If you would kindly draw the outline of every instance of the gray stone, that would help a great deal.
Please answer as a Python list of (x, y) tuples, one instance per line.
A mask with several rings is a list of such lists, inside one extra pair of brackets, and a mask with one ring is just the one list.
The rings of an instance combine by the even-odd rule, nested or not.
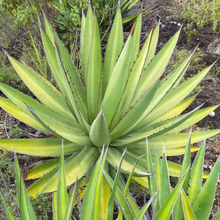
[(220, 55), (220, 39), (218, 38), (216, 38), (213, 42), (208, 45), (207, 49), (209, 53), (213, 54)]

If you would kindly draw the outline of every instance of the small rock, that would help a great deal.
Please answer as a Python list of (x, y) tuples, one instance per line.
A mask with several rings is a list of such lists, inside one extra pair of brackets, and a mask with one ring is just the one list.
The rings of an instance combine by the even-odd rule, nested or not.
[(210, 117), (214, 117), (215, 116), (215, 112), (213, 111), (210, 113), (209, 114)]
[(220, 55), (220, 39), (218, 38), (216, 38), (213, 42), (208, 45), (207, 50), (209, 53), (214, 54)]

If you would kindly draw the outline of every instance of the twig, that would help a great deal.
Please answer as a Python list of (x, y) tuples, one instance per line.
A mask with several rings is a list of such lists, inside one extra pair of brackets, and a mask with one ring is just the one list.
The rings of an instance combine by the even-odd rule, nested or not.
[(22, 132), (23, 135), (29, 138), (34, 138), (32, 137), (37, 138), (41, 138), (42, 136), (41, 137), (40, 133), (48, 135), (49, 133), (44, 132), (46, 133), (44, 133), (40, 131), (38, 135), (38, 132), (37, 132), (34, 134), (28, 132), (20, 128), (19, 127), (19, 132)]
[(101, 39), (101, 43), (108, 32), (111, 27), (112, 24), (111, 21), (108, 27), (104, 33)]
[(8, 135), (6, 123), (7, 123), (7, 114), (6, 112), (4, 123), (4, 127), (6, 135), (8, 138), (9, 140), (10, 138), (10, 136)]

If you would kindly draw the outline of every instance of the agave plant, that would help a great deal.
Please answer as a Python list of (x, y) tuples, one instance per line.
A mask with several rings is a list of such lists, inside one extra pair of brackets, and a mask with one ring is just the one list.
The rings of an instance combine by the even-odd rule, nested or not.
[[(151, 197), (154, 197), (153, 205), (156, 216), (154, 219), (168, 219), (181, 220), (186, 219), (194, 220), (198, 219), (204, 220), (208, 220), (212, 207), (214, 200), (220, 169), (220, 157), (218, 158), (205, 183), (202, 188), (203, 174), (203, 167), (205, 151), (205, 140), (203, 141), (194, 161), (191, 167), (191, 163), (190, 144), (191, 136), (189, 136), (183, 161), (181, 171), (180, 180), (175, 188), (176, 189), (172, 190), (169, 178), (169, 173), (167, 164), (166, 153), (164, 149), (163, 158), (161, 159), (156, 146), (155, 155), (155, 165), (153, 166), (151, 153), (147, 140), (147, 170), (153, 174), (148, 177), (149, 179), (150, 187), (149, 188)], [(218, 212), (213, 219), (219, 219), (220, 213)], [(155, 196), (154, 196), (155, 192), (159, 193)], [(177, 193), (174, 196), (174, 191)], [(178, 185), (182, 187), (177, 187)]]
[[(93, 220), (100, 219), (106, 219), (113, 220), (114, 201), (116, 197), (121, 208), (122, 212), (126, 219), (132, 219), (135, 217), (138, 219), (142, 219), (147, 209), (150, 205), (154, 198), (154, 197), (149, 200), (140, 211), (132, 195), (129, 193), (128, 188), (137, 163), (135, 165), (132, 170), (131, 174), (128, 179), (126, 186), (125, 188), (124, 183), (120, 178), (120, 173), (121, 165), (123, 160), (124, 152), (120, 160), (120, 162), (115, 180), (110, 177), (104, 168), (105, 166), (107, 151), (109, 150), (103, 147), (100, 155), (95, 165), (90, 178), (85, 197), (83, 203), (82, 209), (80, 212), (80, 220), (89, 219)], [(53, 193), (53, 220), (70, 220), (72, 215), (72, 211), (74, 206), (74, 201), (76, 193), (77, 185), (77, 180), (75, 183), (73, 188), (69, 191), (69, 195), (67, 194), (66, 183), (65, 171), (64, 166), (64, 146), (62, 145), (59, 168), (57, 191)], [(26, 220), (33, 219), (31, 220), (37, 219), (37, 214), (35, 213), (23, 181), (21, 174), (17, 157), (15, 155), (16, 181), (17, 189), (19, 201), (21, 218)], [(107, 207), (107, 215), (102, 217), (102, 212), (100, 211), (101, 197), (100, 195), (102, 183), (103, 173), (105, 174), (110, 186), (112, 187), (111, 197), (108, 202)], [(16, 218), (7, 206), (3, 196), (0, 192), (0, 200), (2, 203), (4, 209), (9, 220), (15, 220)], [(117, 186), (120, 184), (120, 188)]]
[[(0, 82), (0, 89), (9, 99), (0, 97), (0, 106), (21, 121), (53, 135), (53, 139), (32, 139), (0, 140), (0, 147), (23, 154), (51, 157), (56, 157), (60, 155), (62, 138), (64, 140), (65, 168), (66, 184), (70, 185), (78, 179), (78, 187), (83, 195), (91, 173), (103, 146), (108, 146), (108, 152), (106, 158), (109, 169), (118, 167), (123, 151), (127, 148), (121, 167), (121, 173), (129, 175), (137, 158), (145, 152), (146, 144), (144, 138), (148, 137), (150, 147), (153, 155), (156, 141), (159, 152), (162, 156), (164, 142), (166, 142), (166, 155), (171, 156), (183, 154), (188, 137), (188, 133), (178, 133), (200, 120), (216, 109), (217, 106), (201, 109), (197, 108), (190, 113), (179, 115), (194, 100), (195, 96), (187, 97), (209, 71), (211, 66), (203, 70), (191, 79), (180, 84), (182, 78), (190, 63), (191, 55), (175, 70), (163, 78), (165, 69), (173, 52), (179, 35), (179, 30), (155, 56), (159, 26), (153, 26), (140, 52), (141, 14), (137, 19), (125, 44), (123, 40), (122, 20), (120, 10), (117, 11), (103, 59), (97, 17), (89, 6), (86, 17), (82, 16), (81, 39), (81, 68), (77, 70), (61, 42), (45, 17), (45, 30), (41, 28), (42, 39), (48, 62), (56, 82), (56, 87), (30, 68), (22, 64), (7, 54), (10, 61), (20, 77), (29, 88), (37, 99), (32, 98)], [(26, 180), (39, 179), (26, 190), (30, 196), (35, 196), (39, 193), (56, 192), (58, 180), (59, 158), (55, 158), (35, 168), (27, 173)], [(132, 178), (141, 185), (149, 187), (146, 168), (139, 162), (136, 167)], [(108, 200), (110, 196), (110, 188), (105, 178), (103, 178), (101, 189), (101, 213), (106, 214)], [(203, 132), (193, 132), (191, 138), (193, 143), (203, 140), (204, 134), (208, 138), (219, 133), (220, 129)], [(181, 173), (181, 166), (172, 162), (168, 161), (169, 175), (179, 177)], [(198, 147), (192, 147), (190, 151), (197, 151)]]
[[(104, 151), (104, 146), (101, 153), (95, 165), (87, 188), (85, 197), (83, 203), (82, 209), (80, 215), (80, 219), (90, 219), (94, 220), (102, 218), (111, 220), (113, 219), (114, 201), (115, 197), (116, 197), (122, 211), (120, 215), (122, 220), (122, 212), (126, 219), (142, 219), (146, 211), (149, 207), (154, 198), (154, 197), (149, 200), (140, 211), (134, 199), (131, 195), (128, 190), (132, 175), (137, 164), (137, 162), (134, 166), (125, 188), (123, 181), (120, 178), (120, 172), (121, 166), (123, 159), (124, 154), (122, 155), (115, 179), (113, 181), (104, 168), (106, 159), (107, 151), (108, 150)], [(60, 159), (57, 192), (53, 192), (53, 220), (71, 220), (72, 212), (74, 204), (74, 200), (76, 193), (77, 180), (74, 186), (67, 195), (66, 184), (65, 172), (64, 165), (64, 148), (62, 147)], [(19, 201), (21, 218), (27, 220), (31, 219), (33, 220), (37, 219), (37, 215), (34, 211), (31, 201), (27, 193), (21, 174), (17, 157), (15, 155), (16, 181), (17, 189)], [(101, 200), (100, 196), (100, 192), (102, 183), (102, 179), (103, 171), (108, 181), (110, 186), (112, 187), (111, 198), (108, 203), (107, 212), (107, 216), (101, 216), (100, 207)], [(4, 209), (9, 220), (15, 220), (16, 218), (7, 206), (3, 196), (0, 192), (0, 200), (2, 203)], [(117, 186), (120, 184), (120, 188)]]
[[(137, 159), (128, 178), (126, 185), (124, 184), (124, 180), (120, 173), (121, 167), (126, 150), (122, 154), (117, 172), (110, 168), (110, 176), (104, 167), (108, 150), (103, 147), (100, 155), (95, 165), (90, 178), (79, 219), (89, 219), (93, 220), (100, 219), (113, 219), (114, 202), (115, 198), (119, 207), (119, 213), (117, 219), (122, 220), (123, 218), (128, 219), (142, 220), (151, 204), (153, 208), (149, 211), (152, 215), (151, 219), (171, 219), (186, 219), (202, 219), (207, 220), (209, 216), (214, 198), (220, 169), (220, 160), (218, 159), (209, 176), (203, 188), (201, 190), (205, 145), (205, 141), (203, 142), (190, 171), (189, 169), (190, 163), (190, 137), (186, 147), (186, 152), (181, 169), (181, 175), (180, 179), (172, 191), (169, 180), (168, 170), (165, 149), (161, 160), (157, 148), (155, 154), (155, 166), (152, 161), (152, 157), (148, 142), (146, 146), (147, 168), (152, 174), (148, 175), (150, 186), (149, 188), (151, 197), (149, 201), (140, 209), (129, 191), (129, 186), (137, 164), (141, 157)], [(76, 191), (77, 181), (70, 191), (68, 196), (66, 188), (66, 181), (64, 165), (64, 147), (62, 146), (59, 169), (57, 191), (53, 193), (53, 219), (62, 220), (66, 220), (71, 219)], [(17, 157), (15, 157), (16, 179), (21, 215), (22, 219), (37, 219), (27, 193), (21, 176)], [(107, 215), (103, 216), (100, 209), (101, 199), (101, 190), (103, 173), (111, 189), (111, 195), (107, 203)], [(5, 204), (2, 194), (0, 194), (2, 203), (9, 220), (14, 220), (16, 219)], [(213, 219), (219, 218), (220, 212), (218, 212)], [(188, 196), (185, 195), (187, 191)], [(142, 162), (145, 163), (144, 159)]]

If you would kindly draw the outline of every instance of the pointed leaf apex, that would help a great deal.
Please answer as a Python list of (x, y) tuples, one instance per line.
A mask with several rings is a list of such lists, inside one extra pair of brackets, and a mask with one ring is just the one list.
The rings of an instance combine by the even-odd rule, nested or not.
[(44, 20), (47, 20), (47, 18), (43, 10), (42, 11), (42, 12)]
[(218, 59), (210, 66), (213, 67), (214, 66), (219, 59)]
[(109, 145), (111, 138), (110, 139), (110, 134), (108, 128), (103, 111), (102, 109), (96, 118), (93, 122), (90, 129), (89, 135), (92, 142), (96, 147), (101, 147)]
[(104, 117), (103, 109), (101, 109), (101, 112), (99, 114), (100, 117)]
[(183, 25), (184, 24), (181, 24), (180, 29), (177, 31), (181, 32)]
[(7, 55), (5, 56), (11, 56), (6, 52), (8, 51), (5, 51), (2, 47), (3, 52)]
[(163, 154), (166, 155), (165, 141), (164, 143), (163, 150)]
[(119, 11), (120, 9), (121, 3), (122, 2), (118, 1), (118, 7), (117, 5), (118, 9)]
[(146, 135), (146, 143), (148, 147), (148, 139)]

